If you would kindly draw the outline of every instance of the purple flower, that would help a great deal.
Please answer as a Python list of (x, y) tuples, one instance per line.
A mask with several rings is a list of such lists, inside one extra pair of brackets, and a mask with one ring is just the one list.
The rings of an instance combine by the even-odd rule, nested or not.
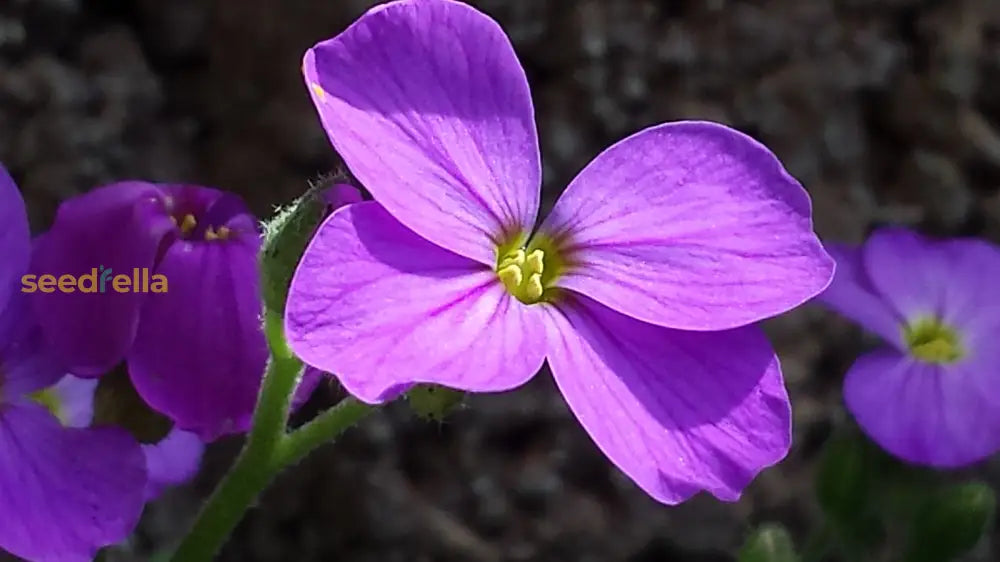
[[(147, 479), (143, 497), (147, 502), (154, 500), (161, 495), (166, 488), (188, 482), (197, 474), (204, 449), (204, 443), (195, 434), (174, 428), (160, 442), (141, 445), (145, 460)], [(41, 393), (39, 397), (60, 420), (66, 427), (89, 427), (93, 421), (95, 393), (99, 382), (95, 379), (88, 379), (67, 375), (56, 384)]]
[[(196, 433), (205, 440), (247, 429), (268, 352), (261, 328), (257, 253), (260, 243), (256, 220), (237, 196), (204, 187), (127, 182), (102, 187), (61, 204), (51, 230), (39, 238), (31, 272), (38, 275), (81, 275), (110, 269), (113, 275), (141, 279), (120, 293), (108, 280), (105, 292), (34, 292), (32, 300), (47, 339), (72, 373), (81, 376), (100, 376), (125, 359), (135, 389), (151, 407), (174, 420), (178, 428)], [(166, 277), (166, 292), (155, 292), (143, 279), (157, 275)]]
[(641, 487), (661, 502), (678, 503), (701, 490), (734, 501), (757, 472), (783, 458), (790, 444), (790, 408), (775, 354), (758, 328), (747, 325), (800, 304), (827, 287), (834, 265), (812, 232), (808, 196), (768, 150), (748, 137), (717, 124), (690, 122), (653, 126), (605, 150), (575, 178), (542, 225), (532, 234), (539, 205), (540, 157), (528, 82), (509, 41), (496, 22), (465, 4), (441, 0), (394, 2), (374, 8), (338, 36), (317, 45), (305, 55), (304, 72), (321, 120), (340, 156), (378, 201), (350, 204), (328, 217), (307, 249), (291, 286), (286, 324), (290, 345), (306, 362), (337, 375), (348, 391), (367, 403), (381, 403), (413, 383), (432, 383), (475, 392), (507, 391), (528, 381), (547, 360), (566, 402), (603, 452)]
[(865, 432), (887, 451), (910, 462), (939, 467), (954, 467), (976, 462), (1000, 450), (1000, 349), (1000, 310), (993, 295), (993, 285), (1000, 274), (1000, 249), (983, 241), (971, 239), (931, 240), (899, 228), (877, 230), (860, 249), (829, 244), (828, 248), (837, 261), (837, 274), (820, 301), (883, 338), (889, 345), (858, 358), (847, 374), (844, 389), (845, 403)]
[(141, 449), (124, 431), (113, 428), (81, 429), (70, 427), (80, 414), (74, 410), (62, 408), (54, 393), (47, 389), (63, 375), (62, 367), (52, 359), (31, 316), (26, 298), (18, 290), (29, 259), (30, 240), (23, 201), (7, 171), (0, 165), (0, 353), (0, 522), (0, 548), (31, 561), (90, 561), (100, 547), (124, 540), (134, 527), (141, 513), (146, 475)]

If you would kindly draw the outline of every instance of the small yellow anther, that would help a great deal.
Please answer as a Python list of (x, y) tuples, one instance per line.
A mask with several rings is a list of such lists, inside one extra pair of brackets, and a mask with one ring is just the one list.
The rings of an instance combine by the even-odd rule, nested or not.
[(323, 89), (318, 83), (312, 82), (310, 85), (315, 94), (321, 103), (326, 101), (326, 93)]
[(524, 287), (524, 294), (530, 301), (536, 301), (541, 298), (544, 290), (540, 273), (534, 273), (529, 276)]
[(211, 227), (208, 228), (205, 233), (205, 239), (208, 241), (223, 240), (227, 240), (231, 234), (231, 230), (225, 226), (221, 226), (216, 230)]
[(503, 259), (499, 266), (499, 269), (503, 269), (512, 265), (521, 266), (525, 263), (526, 258), (525, 253), (523, 249), (518, 249), (517, 251)]
[(523, 273), (520, 267), (514, 263), (500, 269), (497, 274), (504, 286), (510, 291), (515, 291), (521, 284), (523, 280)]
[(187, 234), (191, 232), (197, 225), (197, 221), (192, 214), (186, 214), (181, 221), (179, 225), (182, 234)]
[(177, 228), (178, 224), (177, 218), (171, 215), (169, 218), (175, 228), (176, 226)]
[(539, 274), (544, 273), (544, 251), (537, 249), (530, 253), (526, 258), (524, 269), (528, 275)]

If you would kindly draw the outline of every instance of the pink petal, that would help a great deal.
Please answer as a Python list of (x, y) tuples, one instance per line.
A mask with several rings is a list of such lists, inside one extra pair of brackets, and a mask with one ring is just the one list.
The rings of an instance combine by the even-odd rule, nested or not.
[(646, 324), (618, 313), (584, 297), (570, 296), (551, 311), (549, 363), (556, 382), (574, 414), (608, 458), (656, 500), (669, 504), (681, 503), (702, 489), (725, 501), (737, 501), (742, 491), (760, 471), (782, 460), (788, 452), (791, 440), (790, 407), (777, 358), (760, 329), (751, 326), (723, 332), (685, 332)]
[(944, 366), (920, 362), (896, 350), (880, 349), (858, 359), (847, 374), (844, 389), (845, 402), (859, 424), (872, 439), (889, 452), (909, 462), (944, 468), (956, 467), (980, 461), (1000, 450), (1000, 361), (1000, 351), (985, 349), (955, 364)]
[(857, 322), (863, 327), (880, 336), (898, 348), (903, 349), (902, 332), (905, 320), (872, 285), (863, 262), (861, 249), (827, 243), (826, 248), (836, 262), (836, 271), (833, 282), (818, 298), (819, 301), (841, 314)]
[(572, 265), (557, 285), (583, 293), (618, 311), (647, 322), (678, 329), (713, 330), (733, 328), (784, 312), (814, 297), (828, 285), (833, 274), (833, 263), (812, 231), (809, 197), (769, 150), (746, 135), (714, 123), (682, 122), (654, 126), (623, 140), (600, 154), (575, 178), (540, 230), (561, 242)]
[(74, 429), (62, 427), (55, 417), (36, 404), (7, 403), (0, 412), (0, 522), (0, 548), (20, 557), (37, 562), (86, 562), (92, 560), (98, 548), (122, 541), (131, 533), (141, 515), (146, 474), (140, 446), (123, 431), (116, 428)]
[(313, 100), (332, 143), (357, 178), (394, 217), (422, 237), (456, 253), (488, 265), (496, 264), (495, 246), (507, 235), (530, 232), (537, 215), (541, 169), (533, 106), (525, 74), (506, 35), (495, 21), (464, 3), (437, 0), (392, 2), (372, 9), (341, 34), (314, 47), (304, 57), (304, 73)]
[(292, 281), (287, 307), (286, 332), (291, 349), (308, 364), (336, 375), (348, 391), (367, 403), (381, 403), (399, 391), (400, 386), (412, 383), (434, 383), (463, 390), (483, 392), (509, 390), (529, 380), (542, 365), (545, 348), (545, 330), (540, 308), (523, 306), (507, 294), (490, 268), (438, 247), (408, 230), (375, 201), (345, 206), (329, 217), (308, 247)]

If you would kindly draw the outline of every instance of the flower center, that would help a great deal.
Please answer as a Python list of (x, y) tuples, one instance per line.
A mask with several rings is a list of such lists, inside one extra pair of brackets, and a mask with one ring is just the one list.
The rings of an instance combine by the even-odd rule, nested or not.
[(544, 237), (536, 236), (526, 247), (515, 243), (501, 250), (496, 270), (498, 277), (509, 293), (523, 303), (532, 304), (554, 298), (555, 289), (554, 283), (565, 265), (554, 242)]
[(523, 247), (507, 254), (499, 263), (497, 269), (498, 277), (510, 294), (526, 304), (531, 304), (539, 301), (544, 293), (542, 278), (545, 268), (545, 255), (543, 250), (536, 249), (527, 254)]
[(904, 339), (913, 356), (925, 362), (939, 364), (953, 363), (961, 358), (965, 353), (961, 345), (957, 332), (937, 319), (924, 317), (917, 320), (904, 327), (903, 332)]
[(200, 232), (198, 220), (193, 214), (188, 213), (180, 217), (173, 215), (170, 218), (174, 225), (180, 232), (181, 238), (187, 240), (197, 238), (201, 235), (205, 241), (224, 240), (228, 240), (232, 234), (230, 229), (224, 225), (217, 228), (209, 226)]

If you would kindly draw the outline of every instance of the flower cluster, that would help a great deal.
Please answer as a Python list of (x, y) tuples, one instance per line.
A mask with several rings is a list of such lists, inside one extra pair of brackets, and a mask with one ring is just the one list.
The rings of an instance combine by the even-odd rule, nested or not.
[[(102, 187), (62, 203), (51, 228), (31, 241), (23, 201), (7, 171), (0, 167), (0, 342), (0, 495), (7, 523), (0, 525), (0, 548), (33, 561), (90, 560), (98, 548), (121, 541), (133, 530), (145, 502), (155, 499), (166, 488), (194, 476), (206, 441), (247, 430), (267, 355), (260, 319), (261, 306), (256, 257), (260, 242), (257, 221), (236, 196), (205, 187), (126, 182)], [(53, 290), (28, 290), (27, 278), (83, 279), (97, 270), (111, 274), (144, 271), (165, 278), (162, 292), (81, 290), (59, 281)], [(298, 390), (296, 404), (305, 399), (319, 380), (319, 371), (309, 370)], [(358, 199), (356, 193), (337, 196), (335, 204)], [(110, 374), (123, 368), (125, 379)]]

